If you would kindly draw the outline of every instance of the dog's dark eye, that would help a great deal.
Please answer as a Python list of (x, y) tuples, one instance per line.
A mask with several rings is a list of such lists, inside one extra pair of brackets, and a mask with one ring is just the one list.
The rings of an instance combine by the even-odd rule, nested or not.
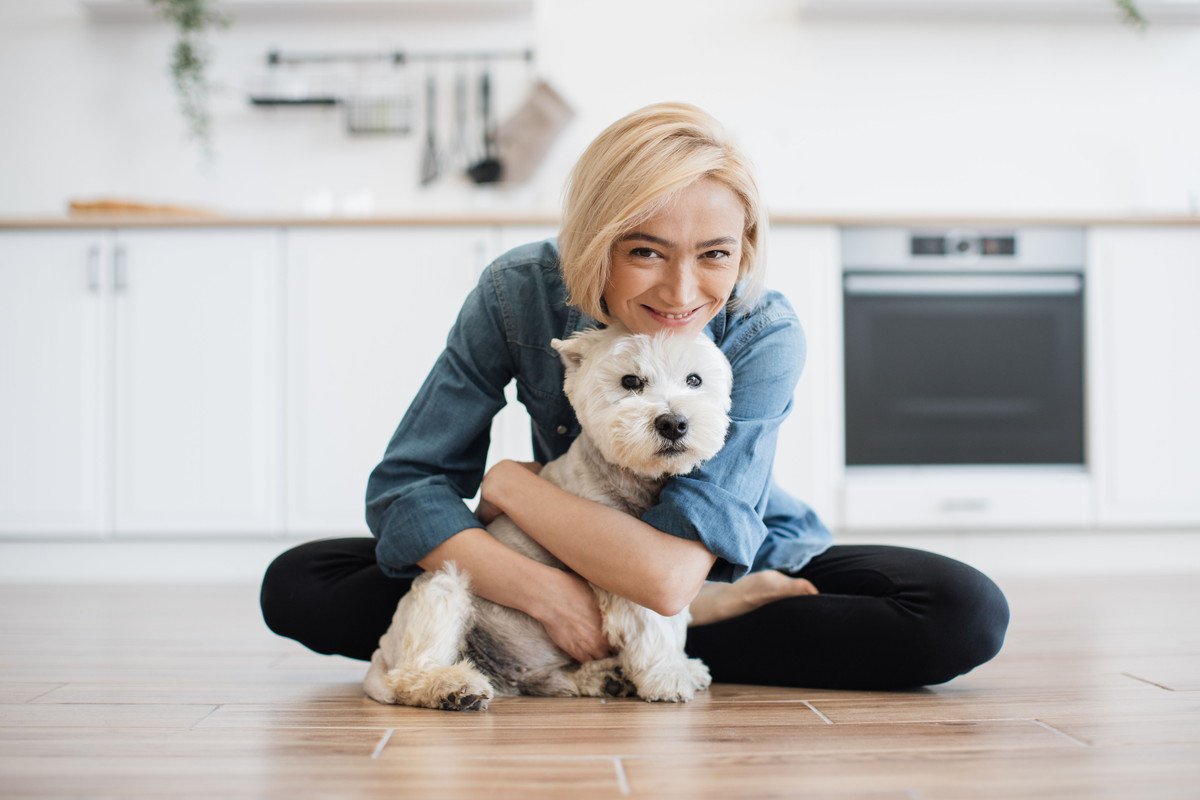
[(701, 377), (697, 374), (693, 373), (688, 375), (686, 379), (687, 386), (694, 388), (699, 387), (702, 383)]
[(627, 375), (622, 378), (622, 387), (629, 390), (641, 390), (644, 386), (644, 381), (640, 378), (634, 375)]

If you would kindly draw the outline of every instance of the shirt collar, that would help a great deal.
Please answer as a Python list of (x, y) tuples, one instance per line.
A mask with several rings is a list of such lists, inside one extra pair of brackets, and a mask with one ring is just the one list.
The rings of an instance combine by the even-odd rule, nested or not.
[(706, 325), (705, 331), (718, 346), (722, 344), (728, 323), (729, 306), (728, 301), (713, 319)]
[(566, 322), (565, 331), (562, 338), (566, 339), (573, 333), (595, 327), (601, 327), (603, 325), (589, 315), (582, 313), (577, 307), (567, 305), (568, 312)]

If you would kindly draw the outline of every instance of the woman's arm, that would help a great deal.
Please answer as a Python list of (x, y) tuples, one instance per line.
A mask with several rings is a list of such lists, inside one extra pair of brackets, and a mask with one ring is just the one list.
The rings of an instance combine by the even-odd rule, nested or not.
[(482, 497), (510, 517), (522, 530), (588, 581), (666, 616), (674, 616), (689, 604), (699, 591), (716, 558), (701, 543), (662, 532), (631, 515), (565, 491), (513, 461), (501, 461), (486, 474), (481, 491)]
[(469, 575), (473, 593), (490, 601), (522, 611), (541, 622), (554, 643), (580, 663), (609, 655), (609, 646), (601, 628), (601, 618), (594, 591), (577, 576), (532, 560), (509, 548), (480, 527), (462, 531), (444, 541), (418, 563), (426, 571), (437, 570), (447, 561), (453, 561)]

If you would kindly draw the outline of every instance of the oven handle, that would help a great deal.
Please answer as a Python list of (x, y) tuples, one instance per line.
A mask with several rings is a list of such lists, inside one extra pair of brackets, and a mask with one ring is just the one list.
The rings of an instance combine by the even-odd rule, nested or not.
[(844, 283), (846, 293), (853, 295), (968, 295), (973, 296), (1006, 295), (1070, 296), (1081, 292), (1083, 283), (1081, 274), (1067, 275), (846, 275)]

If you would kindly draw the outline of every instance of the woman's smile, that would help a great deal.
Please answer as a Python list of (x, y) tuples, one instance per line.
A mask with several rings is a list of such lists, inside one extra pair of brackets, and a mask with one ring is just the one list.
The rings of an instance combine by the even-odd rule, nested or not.
[(644, 304), (642, 307), (647, 310), (656, 321), (667, 327), (685, 326), (692, 321), (693, 317), (708, 304), (704, 304), (685, 312), (673, 312), (663, 311)]

